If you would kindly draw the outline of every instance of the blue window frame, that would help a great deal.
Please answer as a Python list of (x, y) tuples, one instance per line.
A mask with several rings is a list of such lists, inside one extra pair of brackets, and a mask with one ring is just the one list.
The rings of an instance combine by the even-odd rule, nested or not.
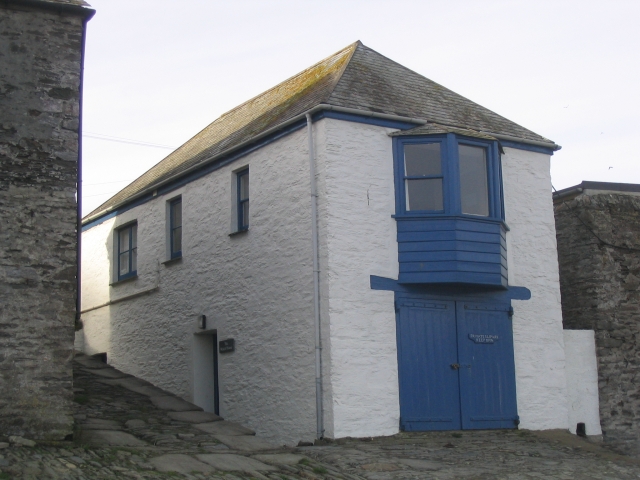
[(169, 211), (170, 223), (169, 227), (170, 243), (170, 259), (178, 258), (182, 256), (182, 201), (180, 197), (169, 202), (169, 206), (170, 212)]
[(453, 134), (444, 135), (395, 137), (394, 142), (396, 181), (396, 216), (459, 216), (497, 220), (504, 220), (500, 158), (497, 142), (474, 139)]
[(118, 253), (117, 266), (118, 280), (123, 280), (137, 275), (137, 223), (128, 225), (117, 229)]
[(243, 231), (248, 230), (249, 226), (249, 169), (247, 169), (240, 171), (236, 174), (237, 180), (237, 231)]

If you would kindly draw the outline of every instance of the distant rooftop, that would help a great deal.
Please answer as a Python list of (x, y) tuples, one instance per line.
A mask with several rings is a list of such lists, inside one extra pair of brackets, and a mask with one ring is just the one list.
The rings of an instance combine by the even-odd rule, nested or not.
[(625, 193), (633, 195), (640, 195), (640, 184), (603, 182), (588, 181), (584, 181), (577, 185), (560, 190), (553, 193), (554, 200), (562, 198), (565, 199), (568, 197), (576, 196), (583, 193), (588, 194), (590, 190), (597, 191), (593, 193)]
[(65, 10), (69, 12), (88, 16), (92, 16), (95, 12), (88, 3), (83, 0), (2, 0), (0, 5), (4, 6), (13, 4), (14, 5), (28, 7), (38, 7), (43, 8)]
[(84, 1), (82, 0), (38, 0), (44, 3), (50, 3), (63, 4), (80, 6), (85, 7), (90, 7), (90, 5)]
[[(217, 159), (289, 122), (313, 108), (335, 108), (350, 109), (365, 115), (388, 115), (409, 118), (418, 128), (413, 134), (437, 133), (455, 131), (466, 135), (488, 138), (502, 136), (510, 140), (543, 145), (552, 150), (561, 148), (553, 142), (471, 101), (374, 51), (358, 41), (224, 114), (133, 182), (85, 217), (85, 221), (90, 221), (131, 202), (161, 185)], [(425, 122), (430, 126), (418, 127)]]

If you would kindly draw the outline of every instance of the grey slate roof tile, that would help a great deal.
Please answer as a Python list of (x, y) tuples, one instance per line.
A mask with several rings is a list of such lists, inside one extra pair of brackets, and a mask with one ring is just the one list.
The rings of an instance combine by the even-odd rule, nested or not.
[[(368, 48), (358, 41), (224, 114), (152, 168), (89, 214), (84, 220), (93, 219), (174, 177), (236, 147), (318, 105), (323, 104), (428, 120), (441, 124), (439, 128), (452, 127), (461, 128), (474, 136), (490, 133), (505, 135), (521, 139), (553, 143), (547, 139), (512, 122)], [(79, 0), (57, 0), (62, 1), (83, 1)]]

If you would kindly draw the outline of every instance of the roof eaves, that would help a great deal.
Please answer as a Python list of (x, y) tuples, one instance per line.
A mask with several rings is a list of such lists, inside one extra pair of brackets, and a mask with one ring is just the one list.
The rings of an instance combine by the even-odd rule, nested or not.
[[(85, 224), (93, 221), (116, 210), (161, 187), (211, 163), (229, 155), (245, 147), (281, 130), (294, 123), (301, 120), (308, 114), (313, 114), (320, 111), (326, 110), (352, 114), (367, 117), (401, 121), (418, 125), (417, 129), (429, 122), (425, 119), (415, 118), (356, 109), (326, 104), (319, 104), (314, 107), (254, 136), (247, 140), (203, 160), (188, 168), (151, 185), (120, 201), (101, 210), (95, 210), (82, 219), (82, 223)], [(521, 138), (509, 137), (510, 140), (528, 144), (533, 144), (550, 148), (554, 146), (561, 148), (553, 143), (545, 143)], [(468, 132), (472, 131), (460, 127), (450, 126), (442, 127)], [(501, 137), (498, 135), (486, 135), (492, 139)]]
[(239, 150), (281, 130), (305, 118), (308, 113), (312, 115), (318, 112), (327, 110), (353, 114), (380, 119), (401, 121), (418, 125), (426, 123), (425, 120), (407, 117), (363, 111), (326, 104), (318, 104), (312, 108), (254, 136), (247, 140), (201, 161), (185, 170), (166, 178), (159, 182), (154, 183), (117, 203), (100, 210), (96, 209), (83, 218), (82, 223), (86, 224), (126, 205), (166, 184), (176, 180), (181, 177), (185, 176), (196, 170), (201, 168), (210, 163), (230, 155)]
[(458, 135), (483, 139), (488, 140), (497, 140), (496, 137), (477, 131), (471, 129), (452, 126), (443, 125), (433, 122), (428, 122), (427, 124), (419, 126), (415, 128), (391, 133), (388, 135), (394, 137), (427, 135), (453, 133)]

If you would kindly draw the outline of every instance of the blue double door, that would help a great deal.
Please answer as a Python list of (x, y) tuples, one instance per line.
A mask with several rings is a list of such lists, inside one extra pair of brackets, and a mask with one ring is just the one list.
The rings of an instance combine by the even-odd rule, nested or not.
[(516, 398), (512, 327), (509, 304), (461, 302), (399, 300), (397, 304), (398, 312), (398, 347), (401, 429), (407, 431), (514, 428), (518, 422)]

